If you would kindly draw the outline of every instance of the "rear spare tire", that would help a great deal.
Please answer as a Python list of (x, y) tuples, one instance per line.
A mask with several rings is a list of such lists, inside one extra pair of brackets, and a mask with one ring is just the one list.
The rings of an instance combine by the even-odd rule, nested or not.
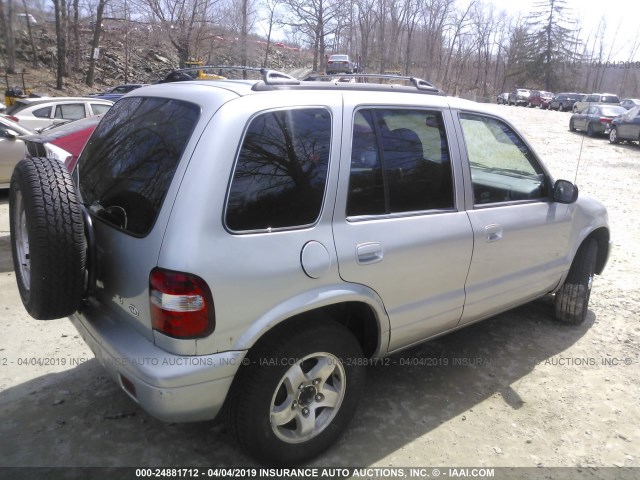
[(555, 301), (555, 314), (556, 320), (564, 323), (576, 325), (582, 323), (586, 317), (597, 258), (597, 242), (592, 239), (588, 239), (581, 245), (576, 254), (564, 284), (556, 294)]
[(83, 217), (75, 186), (68, 171), (59, 161), (46, 158), (27, 158), (16, 164), (11, 180), (9, 208), (12, 252), (17, 284), (24, 307), (33, 318), (41, 320), (60, 318), (70, 315), (78, 309), (82, 298), (85, 274), (86, 252)]

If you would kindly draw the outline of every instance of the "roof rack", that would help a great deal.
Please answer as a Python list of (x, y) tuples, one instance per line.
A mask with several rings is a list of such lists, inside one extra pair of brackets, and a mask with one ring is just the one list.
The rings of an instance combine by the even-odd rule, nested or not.
[[(339, 82), (343, 79), (360, 79), (364, 80), (371, 79), (398, 80), (407, 81), (411, 83), (416, 89), (421, 90), (429, 91), (437, 94), (439, 91), (434, 85), (422, 79), (416, 77), (391, 74), (375, 74), (353, 73), (355, 74), (323, 75), (307, 77), (306, 80), (317, 81), (332, 81)], [(338, 77), (338, 81), (334, 79)], [(365, 84), (369, 82), (361, 82)]]
[[(403, 85), (387, 85), (367, 82), (371, 79), (393, 80), (409, 82), (416, 90), (426, 93), (443, 95), (441, 91), (432, 84), (420, 78), (393, 74), (375, 74), (355, 73), (354, 74), (324, 75), (308, 76), (305, 81), (331, 82), (332, 87), (354, 88), (353, 83), (357, 83), (359, 89), (366, 85), (368, 89), (391, 88), (406, 91), (411, 86)], [(262, 81), (253, 86), (253, 90), (265, 90), (285, 86), (297, 86), (311, 89), (326, 88), (328, 87), (320, 87), (317, 82), (314, 86), (308, 84), (280, 71), (262, 68), (245, 66), (204, 65), (175, 70), (172, 72), (179, 72), (183, 73), (201, 70), (234, 70), (256, 72), (261, 75)]]

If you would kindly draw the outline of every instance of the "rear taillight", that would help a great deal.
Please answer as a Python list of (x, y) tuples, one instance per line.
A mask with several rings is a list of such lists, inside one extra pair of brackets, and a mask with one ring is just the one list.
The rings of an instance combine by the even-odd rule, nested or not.
[(17, 123), (19, 122), (19, 118), (12, 115), (5, 115), (5, 118), (9, 118), (8, 119), (13, 121)]
[(601, 117), (600, 119), (600, 123), (609, 123), (613, 120), (611, 118)]
[(197, 276), (185, 273), (172, 271), (154, 267), (150, 274), (149, 290), (152, 327), (162, 333), (171, 337), (187, 339), (204, 337), (212, 332), (215, 326), (215, 318), (214, 307), (211, 292), (205, 281)]

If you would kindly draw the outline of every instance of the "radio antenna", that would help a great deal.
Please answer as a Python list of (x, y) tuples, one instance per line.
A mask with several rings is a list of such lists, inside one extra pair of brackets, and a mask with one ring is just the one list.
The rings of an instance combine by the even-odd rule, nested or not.
[(582, 137), (579, 152), (579, 156), (578, 161), (576, 166), (576, 170), (574, 178), (574, 184), (577, 184), (577, 177), (579, 169), (584, 141), (584, 135), (582, 135)]

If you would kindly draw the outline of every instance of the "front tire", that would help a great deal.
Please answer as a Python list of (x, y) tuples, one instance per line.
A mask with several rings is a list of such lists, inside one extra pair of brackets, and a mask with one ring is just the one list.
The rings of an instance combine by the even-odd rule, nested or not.
[(571, 119), (570, 118), (569, 129), (571, 132), (575, 132), (576, 130), (575, 126), (574, 125), (574, 121)]
[(285, 330), (266, 339), (250, 351), (235, 381), (228, 403), (227, 425), (243, 448), (259, 461), (269, 464), (297, 464), (314, 457), (333, 445), (346, 428), (356, 409), (364, 386), (365, 368), (363, 364), (361, 348), (354, 336), (343, 326), (330, 320), (322, 320), (309, 325), (298, 323), (287, 326)]
[(577, 325), (583, 323), (587, 315), (590, 296), (597, 258), (597, 243), (594, 239), (589, 239), (582, 244), (578, 250), (571, 266), (567, 277), (563, 285), (556, 294), (555, 299), (555, 318), (560, 322), (573, 325)]
[(46, 158), (27, 158), (17, 164), (12, 175), (9, 206), (12, 250), (15, 275), (21, 299), (26, 310), (34, 319), (45, 320), (60, 318), (70, 315), (79, 308), (84, 288), (86, 260), (86, 245), (82, 212), (74, 184), (68, 171), (59, 161)]

